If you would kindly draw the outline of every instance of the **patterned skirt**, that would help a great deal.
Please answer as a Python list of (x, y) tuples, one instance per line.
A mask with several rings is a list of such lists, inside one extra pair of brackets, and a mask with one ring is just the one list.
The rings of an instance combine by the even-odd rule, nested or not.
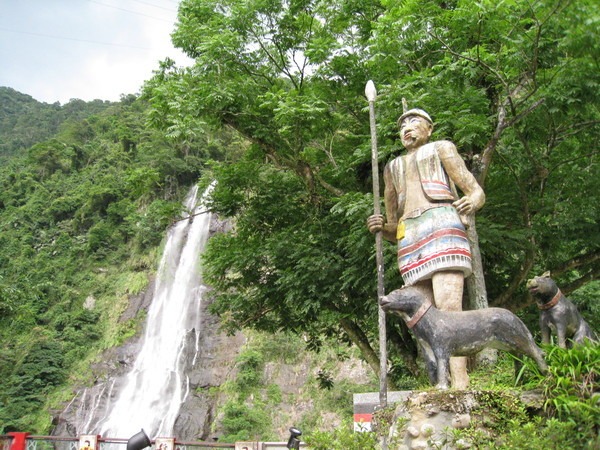
[(405, 232), (404, 238), (398, 241), (398, 263), (401, 274), (406, 285), (411, 285), (421, 280), (431, 278), (432, 274), (441, 270), (458, 270), (463, 271), (466, 277), (472, 273), (470, 248), (465, 229), (455, 208), (450, 206), (444, 206), (428, 210), (418, 217), (404, 220)]

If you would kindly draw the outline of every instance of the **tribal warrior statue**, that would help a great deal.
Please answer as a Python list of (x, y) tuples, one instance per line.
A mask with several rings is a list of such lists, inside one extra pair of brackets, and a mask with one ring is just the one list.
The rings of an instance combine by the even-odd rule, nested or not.
[[(402, 143), (407, 150), (406, 154), (395, 158), (387, 164), (384, 170), (386, 218), (382, 215), (371, 215), (367, 221), (368, 229), (373, 233), (381, 231), (385, 239), (398, 244), (398, 265), (405, 284), (417, 287), (433, 300), (439, 310), (462, 311), (462, 302), (464, 278), (471, 274), (471, 255), (465, 227), (468, 222), (467, 216), (474, 213), (482, 207), (485, 201), (484, 192), (466, 167), (454, 144), (446, 140), (428, 142), (433, 130), (433, 123), (429, 115), (421, 109), (412, 109), (402, 114), (398, 121)], [(465, 389), (468, 385), (468, 376), (466, 372), (466, 357), (457, 357), (450, 360), (452, 387)], [(465, 195), (459, 198), (456, 187)]]

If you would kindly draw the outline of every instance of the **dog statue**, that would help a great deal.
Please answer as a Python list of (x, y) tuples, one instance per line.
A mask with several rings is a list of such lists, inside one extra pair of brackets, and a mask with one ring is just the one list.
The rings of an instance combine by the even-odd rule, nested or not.
[[(421, 290), (412, 286), (408, 286), (394, 291), (379, 300), (384, 311), (401, 316), (414, 334), (425, 360), (430, 382), (440, 389), (448, 389), (449, 362), (450, 356), (472, 356), (489, 346), (516, 355), (527, 355), (534, 360), (542, 373), (547, 373), (547, 366), (541, 350), (535, 343), (531, 334), (523, 322), (510, 311), (500, 308), (492, 308), (470, 311), (439, 311)], [(515, 360), (516, 371), (520, 366)]]
[(530, 293), (536, 301), (540, 312), (540, 325), (543, 344), (550, 344), (551, 329), (556, 331), (559, 347), (563, 348), (567, 348), (567, 340), (571, 340), (575, 343), (581, 344), (586, 339), (597, 342), (597, 338), (589, 326), (584, 320), (578, 311), (575, 305), (565, 297), (555, 283), (550, 277), (550, 272), (545, 272), (542, 276), (536, 277), (527, 281), (526, 286)]

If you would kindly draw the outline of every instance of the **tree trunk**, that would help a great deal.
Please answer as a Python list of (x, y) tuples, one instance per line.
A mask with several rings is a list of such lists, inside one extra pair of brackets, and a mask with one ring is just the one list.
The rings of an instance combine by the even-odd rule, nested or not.
[(467, 308), (472, 310), (488, 308), (488, 301), (481, 256), (478, 238), (474, 216), (469, 216), (469, 226), (467, 229), (467, 235), (471, 248), (472, 266), (473, 274), (466, 279), (468, 298), (468, 303)]
[[(473, 272), (466, 280), (468, 296), (468, 302), (467, 309), (475, 310), (488, 308), (488, 301), (482, 262), (476, 226), (475, 217), (471, 214), (469, 217), (469, 225), (467, 229), (467, 236), (471, 247), (472, 267)], [(497, 349), (486, 348), (475, 356), (475, 365), (484, 364), (494, 364), (497, 360)]]

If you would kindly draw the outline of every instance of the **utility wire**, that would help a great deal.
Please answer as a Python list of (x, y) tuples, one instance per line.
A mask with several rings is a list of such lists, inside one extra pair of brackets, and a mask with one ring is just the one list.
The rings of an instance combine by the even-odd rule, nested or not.
[(104, 45), (137, 49), (146, 50), (152, 50), (151, 48), (124, 44), (113, 43), (96, 41), (74, 38), (67, 37), (61, 36), (56, 36), (39, 33), (23, 31), (9, 29), (0, 27), (0, 31), (4, 31), (16, 33), (36, 36), (55, 39), (66, 40)]
[[(54, 39), (65, 40), (111, 46), (136, 49), (145, 50), (152, 50), (151, 48), (132, 45), (98, 41), (74, 38), (63, 36), (50, 35), (46, 34), (12, 29), (0, 27), (0, 31), (22, 34)], [(130, 13), (170, 23), (173, 21), (138, 12), (118, 7), (100, 2), (96, 0), (88, 0), (91, 2), (107, 7), (116, 9)], [(139, 3), (162, 9), (171, 12), (176, 13), (176, 11), (156, 5), (140, 0), (132, 0)], [(168, 0), (176, 4), (180, 3), (176, 0)]]
[(133, 1), (142, 4), (157, 8), (165, 10), (171, 12), (176, 13), (177, 11), (172, 9), (157, 5), (147, 2), (140, 0), (131, 0)]
[(168, 20), (161, 18), (134, 11), (128, 9), (122, 8), (104, 3), (100, 2), (96, 0), (89, 0), (90, 2), (98, 4), (107, 7), (112, 8), (130, 13), (138, 15), (143, 16), (157, 20), (166, 22), (170, 23), (174, 22), (172, 20)]

